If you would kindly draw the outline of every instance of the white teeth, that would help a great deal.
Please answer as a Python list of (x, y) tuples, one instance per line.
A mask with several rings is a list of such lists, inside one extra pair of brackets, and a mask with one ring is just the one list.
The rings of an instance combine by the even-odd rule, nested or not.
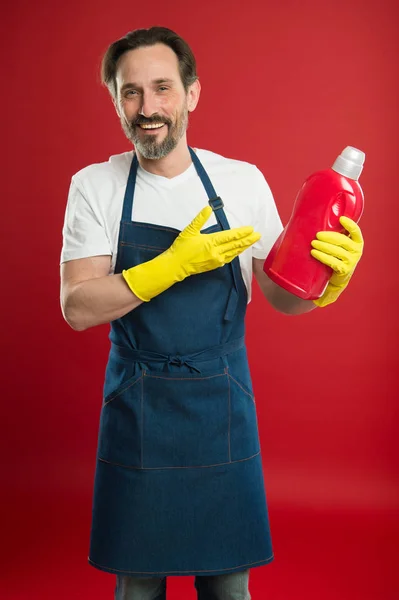
[(140, 124), (140, 127), (144, 129), (153, 129), (162, 127), (165, 124), (163, 123), (159, 124)]

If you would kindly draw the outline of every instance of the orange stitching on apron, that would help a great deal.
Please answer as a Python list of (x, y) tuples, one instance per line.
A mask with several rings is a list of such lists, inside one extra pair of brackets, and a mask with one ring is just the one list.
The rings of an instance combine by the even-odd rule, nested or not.
[(223, 378), (226, 374), (225, 372), (220, 374), (213, 375), (206, 377), (164, 377), (156, 375), (150, 375), (145, 371), (144, 370), (143, 375), (150, 378), (156, 378), (170, 380), (170, 381), (177, 380), (187, 381), (189, 382), (197, 380), (202, 380), (223, 376)]
[(110, 398), (105, 402), (104, 402), (103, 406), (105, 406), (111, 402), (116, 398), (123, 392), (124, 392), (137, 383), (143, 379), (143, 375), (142, 374), (139, 378), (127, 386), (127, 387), (120, 390), (120, 388), (116, 388), (120, 391)]
[(121, 242), (121, 246), (128, 247), (139, 248), (143, 249), (158, 250), (165, 251), (168, 247), (153, 246), (135, 243), (133, 243)]
[(187, 469), (208, 468), (212, 468), (232, 464), (240, 462), (244, 462), (252, 459), (261, 454), (261, 450), (255, 454), (246, 458), (228, 462), (219, 463), (208, 465), (179, 466), (161, 467), (139, 467), (122, 464), (114, 462), (98, 457), (99, 461), (112, 465), (130, 469), (141, 470), (153, 470), (176, 469)]
[(228, 377), (232, 379), (240, 388), (244, 393), (251, 397), (251, 399), (254, 399), (254, 395), (251, 394), (243, 388), (237, 380), (228, 373)]
[[(150, 574), (157, 573), (166, 575), (170, 573), (174, 574), (177, 573), (189, 573), (193, 571), (168, 571), (164, 572), (160, 571), (148, 572), (137, 571), (123, 570), (115, 569), (111, 567), (107, 567), (103, 565), (96, 563), (88, 557), (88, 562), (99, 567), (110, 570), (114, 572), (128, 573), (145, 574)], [(274, 553), (267, 558), (263, 560), (236, 566), (234, 569), (240, 569), (243, 567), (250, 567), (253, 565), (264, 563), (266, 561), (270, 562), (274, 557)], [(208, 573), (218, 571), (231, 571), (231, 569), (217, 569), (213, 570), (201, 570), (195, 572), (203, 572)]]
[[(157, 229), (162, 231), (165, 230), (179, 233), (182, 231), (175, 228), (159, 225), (152, 224), (142, 223), (135, 221), (130, 221), (127, 223), (134, 223), (136, 227), (141, 227), (147, 229), (151, 228), (152, 229)], [(149, 225), (150, 227), (147, 226)]]

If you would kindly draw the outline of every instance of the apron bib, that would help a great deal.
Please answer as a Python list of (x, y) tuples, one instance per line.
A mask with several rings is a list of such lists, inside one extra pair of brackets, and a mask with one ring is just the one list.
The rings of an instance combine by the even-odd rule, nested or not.
[[(209, 272), (191, 276), (111, 323), (110, 337), (111, 347), (105, 375), (104, 396), (100, 419), (94, 487), (89, 563), (98, 569), (121, 575), (163, 577), (169, 575), (217, 575), (243, 570), (270, 562), (273, 557), (260, 451), (256, 410), (244, 339), (247, 294), (237, 256), (231, 263)], [(181, 232), (177, 229), (131, 220), (138, 163), (135, 154), (131, 164), (124, 200), (115, 273), (150, 260), (167, 249)], [(192, 159), (218, 223), (201, 231), (205, 234), (230, 229), (223, 206), (195, 152), (189, 148)]]

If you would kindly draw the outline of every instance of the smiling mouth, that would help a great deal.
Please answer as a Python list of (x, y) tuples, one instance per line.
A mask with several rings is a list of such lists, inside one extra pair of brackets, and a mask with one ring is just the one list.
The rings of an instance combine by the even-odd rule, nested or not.
[(138, 124), (138, 127), (145, 130), (151, 130), (158, 129), (162, 128), (165, 124), (166, 123), (159, 123), (157, 124)]

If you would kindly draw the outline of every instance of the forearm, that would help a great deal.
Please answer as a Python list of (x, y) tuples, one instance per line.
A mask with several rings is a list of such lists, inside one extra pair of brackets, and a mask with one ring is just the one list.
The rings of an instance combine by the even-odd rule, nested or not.
[(274, 284), (273, 289), (268, 291), (268, 295), (266, 297), (270, 304), (279, 312), (289, 315), (298, 315), (307, 313), (317, 308), (312, 300), (304, 300), (296, 296), (285, 290), (276, 284)]
[(74, 330), (81, 331), (97, 325), (108, 323), (123, 316), (143, 303), (143, 302), (132, 293), (121, 274), (113, 274), (76, 283), (69, 292), (65, 301), (61, 301), (64, 318)]
[(316, 307), (312, 300), (304, 300), (290, 293), (278, 285), (269, 278), (263, 270), (264, 260), (253, 258), (253, 271), (256, 279), (264, 296), (268, 301), (277, 311), (290, 315), (300, 315), (314, 310)]

